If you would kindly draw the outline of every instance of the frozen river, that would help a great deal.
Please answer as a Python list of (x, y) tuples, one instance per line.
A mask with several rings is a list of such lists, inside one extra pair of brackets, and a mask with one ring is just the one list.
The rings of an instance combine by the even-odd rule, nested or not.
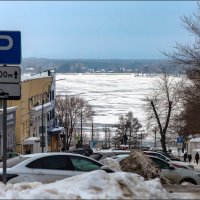
[(95, 111), (94, 122), (94, 126), (99, 127), (111, 126), (118, 122), (119, 115), (125, 115), (128, 111), (132, 111), (135, 117), (137, 117), (144, 126), (145, 124), (145, 113), (143, 108), (146, 103), (145, 99), (146, 95), (153, 86), (153, 82), (155, 79), (155, 77), (143, 76), (135, 76), (131, 74), (75, 74), (71, 75), (67, 74), (57, 74), (56, 79), (67, 79), (65, 80), (56, 82), (56, 93), (59, 94), (78, 95), (88, 101), (92, 106)]

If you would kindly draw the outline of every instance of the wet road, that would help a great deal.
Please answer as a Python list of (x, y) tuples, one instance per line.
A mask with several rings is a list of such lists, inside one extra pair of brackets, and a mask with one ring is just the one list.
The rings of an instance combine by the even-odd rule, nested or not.
[(170, 198), (173, 199), (200, 199), (200, 185), (196, 186), (197, 185), (163, 185), (163, 186), (170, 194)]

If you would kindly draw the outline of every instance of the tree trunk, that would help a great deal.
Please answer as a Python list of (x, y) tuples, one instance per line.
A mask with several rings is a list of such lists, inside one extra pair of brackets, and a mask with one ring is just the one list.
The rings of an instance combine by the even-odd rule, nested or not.
[(167, 152), (166, 145), (166, 136), (164, 134), (162, 138), (161, 136), (160, 142), (161, 140), (161, 145), (164, 152)]
[(159, 127), (160, 137), (161, 135), (161, 139), (160, 142), (161, 140), (161, 145), (164, 152), (166, 152), (166, 146), (165, 141), (166, 143), (165, 134), (163, 132), (162, 126), (160, 122), (160, 120), (155, 107), (153, 101), (151, 101), (151, 103), (156, 119)]
[(155, 107), (153, 101), (151, 101), (151, 104), (156, 118), (159, 126), (161, 138), (161, 145), (164, 152), (167, 152), (166, 145), (166, 134), (170, 118), (172, 106), (172, 102), (170, 101), (169, 100), (169, 105), (168, 109), (167, 118), (165, 124), (165, 126), (162, 130), (162, 124), (161, 126), (160, 120)]

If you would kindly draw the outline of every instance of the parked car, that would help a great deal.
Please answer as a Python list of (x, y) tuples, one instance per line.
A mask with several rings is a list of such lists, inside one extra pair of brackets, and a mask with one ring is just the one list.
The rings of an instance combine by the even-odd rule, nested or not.
[(160, 171), (160, 177), (165, 177), (170, 180), (175, 184), (179, 184), (190, 183), (196, 185), (200, 185), (200, 174), (192, 170), (188, 170), (183, 168), (178, 168), (174, 166), (163, 160), (162, 159), (155, 156), (147, 155), (154, 163), (155, 165), (159, 167)]
[(128, 157), (130, 155), (128, 154), (122, 154), (118, 155), (115, 155), (110, 158), (117, 160), (119, 162), (124, 159)]
[(155, 152), (161, 153), (162, 154), (168, 158), (173, 161), (183, 161), (181, 159), (175, 156), (174, 156), (169, 152), (165, 152), (161, 150), (156, 150)]
[[(21, 154), (19, 154), (15, 152), (7, 152), (6, 155), (7, 160), (8, 159), (16, 157), (20, 155)], [(3, 161), (3, 157), (1, 157), (0, 160), (1, 163)]]
[(108, 157), (111, 157), (117, 155), (128, 154), (131, 152), (128, 150), (111, 150), (107, 151), (101, 151), (93, 153), (90, 157), (98, 161), (102, 160)]
[(194, 166), (191, 164), (180, 161), (178, 161), (170, 160), (169, 158), (158, 152), (150, 151), (143, 151), (146, 155), (150, 155), (155, 156), (162, 159), (170, 164), (174, 165), (176, 167), (183, 168), (191, 170), (194, 170)]
[[(21, 155), (17, 157), (7, 160), (7, 182), (11, 183), (26, 182), (32, 182), (36, 181), (44, 183), (54, 182), (54, 181), (77, 175), (87, 172), (95, 170), (99, 170), (101, 169), (107, 172), (114, 172), (109, 167), (105, 166), (97, 161), (88, 157), (82, 155), (69, 153), (63, 153), (59, 152), (53, 153), (41, 153), (33, 154)], [(0, 163), (0, 181), (4, 180), (2, 174), (3, 171), (2, 166), (3, 168), (3, 163)]]

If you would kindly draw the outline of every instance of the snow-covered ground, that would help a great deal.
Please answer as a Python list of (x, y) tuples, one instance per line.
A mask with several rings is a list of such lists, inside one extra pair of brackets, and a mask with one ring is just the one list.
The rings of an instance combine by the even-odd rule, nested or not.
[[(102, 170), (98, 170), (94, 171), (51, 183), (47, 184), (44, 184), (36, 182), (30, 183), (25, 182), (21, 183), (4, 185), (4, 184), (0, 182), (0, 199), (199, 199), (198, 193), (192, 193), (188, 191), (180, 192), (169, 193), (162, 185), (159, 178), (152, 179), (150, 180), (146, 180), (141, 176), (135, 173), (127, 172), (123, 172), (120, 167), (119, 162), (111, 158), (107, 158), (102, 162), (117, 172), (113, 173), (107, 173)], [(200, 163), (198, 166), (196, 163), (192, 162), (195, 168), (195, 170), (200, 171)]]
[(169, 194), (162, 186), (159, 180), (160, 179), (156, 179), (145, 181), (144, 178), (134, 173), (125, 172), (107, 173), (102, 170), (94, 171), (69, 178), (52, 183), (46, 184), (37, 183), (37, 182), (32, 183), (28, 183), (8, 184), (5, 186), (4, 184), (0, 184), (0, 199), (170, 199)]

